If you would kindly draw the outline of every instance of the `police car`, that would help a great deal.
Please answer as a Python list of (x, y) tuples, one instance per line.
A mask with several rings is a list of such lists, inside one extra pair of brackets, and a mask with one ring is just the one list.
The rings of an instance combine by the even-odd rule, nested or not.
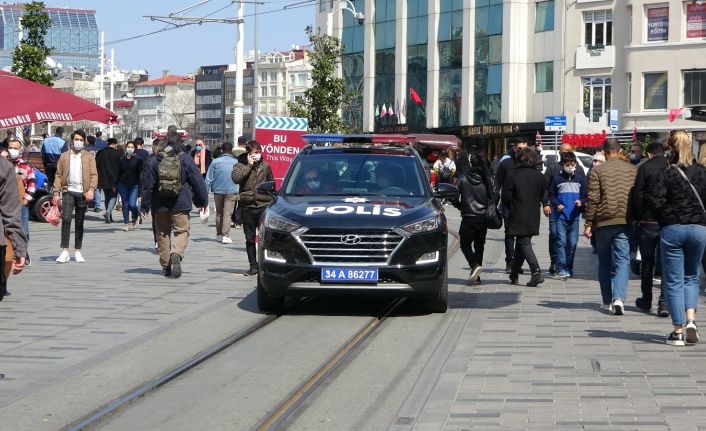
[(258, 186), (258, 192), (276, 194), (276, 200), (265, 212), (259, 230), (257, 298), (260, 309), (266, 311), (280, 311), (285, 296), (310, 296), (356, 294), (418, 297), (429, 312), (445, 312), (447, 308), (447, 223), (439, 199), (456, 197), (459, 191), (451, 184), (440, 184), (436, 193), (431, 189), (420, 157), (403, 136), (398, 138), (388, 135), (304, 135), (308, 142), (291, 164), (279, 190), (275, 190), (275, 182), (265, 182)]

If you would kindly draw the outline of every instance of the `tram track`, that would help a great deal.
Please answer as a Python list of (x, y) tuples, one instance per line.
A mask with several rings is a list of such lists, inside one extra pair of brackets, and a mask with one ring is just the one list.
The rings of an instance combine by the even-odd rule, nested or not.
[[(183, 376), (200, 365), (249, 338), (260, 331), (312, 299), (313, 298), (303, 298), (287, 307), (283, 313), (278, 315), (268, 315), (207, 348), (156, 377), (146, 382), (62, 429), (64, 431), (81, 431), (95, 429), (109, 422), (118, 414), (126, 411), (159, 389)], [(394, 298), (363, 325), (313, 373), (293, 390), (261, 419), (252, 429), (260, 431), (278, 429), (299, 413), (305, 401), (313, 394), (354, 356), (365, 342), (378, 332), (384, 322), (405, 302), (407, 298)], [(449, 257), (459, 250), (459, 238), (456, 232), (448, 233), (455, 240), (448, 245)]]

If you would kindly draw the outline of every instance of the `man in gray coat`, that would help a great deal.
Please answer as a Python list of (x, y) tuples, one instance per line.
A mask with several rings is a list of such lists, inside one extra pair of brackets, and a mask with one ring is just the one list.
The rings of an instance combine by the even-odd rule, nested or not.
[[(0, 257), (5, 266), (0, 273), (0, 301), (7, 293), (7, 281), (10, 271), (14, 274), (18, 274), (23, 270), (27, 253), (27, 240), (22, 225), (20, 195), (14, 164), (0, 157), (0, 227), (5, 233), (5, 237), (0, 244)], [(5, 260), (6, 253), (11, 253), (14, 257), (11, 264)], [(7, 249), (8, 244), (13, 250)]]

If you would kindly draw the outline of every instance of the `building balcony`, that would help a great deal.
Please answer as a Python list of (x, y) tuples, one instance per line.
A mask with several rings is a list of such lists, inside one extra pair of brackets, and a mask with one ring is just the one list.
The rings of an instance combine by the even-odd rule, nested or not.
[(158, 115), (160, 110), (159, 110), (155, 108), (151, 109), (139, 109), (138, 107), (138, 116), (154, 115)]
[(606, 46), (578, 46), (576, 52), (576, 69), (588, 69), (611, 68), (615, 67), (615, 47), (611, 45)]

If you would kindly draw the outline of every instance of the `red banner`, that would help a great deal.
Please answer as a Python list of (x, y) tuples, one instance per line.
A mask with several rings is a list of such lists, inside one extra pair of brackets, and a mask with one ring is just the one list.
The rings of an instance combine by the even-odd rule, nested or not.
[(293, 130), (261, 129), (256, 129), (256, 140), (263, 146), (263, 160), (269, 164), (272, 170), (278, 188), (280, 187), (283, 179), (291, 163), (305, 143), (300, 137), (308, 132), (301, 130)]
[(573, 148), (587, 148), (598, 147), (602, 146), (606, 139), (606, 132), (602, 131), (601, 133), (591, 134), (562, 134), (562, 144), (566, 143), (570, 144)]
[(686, 38), (702, 38), (706, 37), (706, 4), (691, 3), (686, 5)]

